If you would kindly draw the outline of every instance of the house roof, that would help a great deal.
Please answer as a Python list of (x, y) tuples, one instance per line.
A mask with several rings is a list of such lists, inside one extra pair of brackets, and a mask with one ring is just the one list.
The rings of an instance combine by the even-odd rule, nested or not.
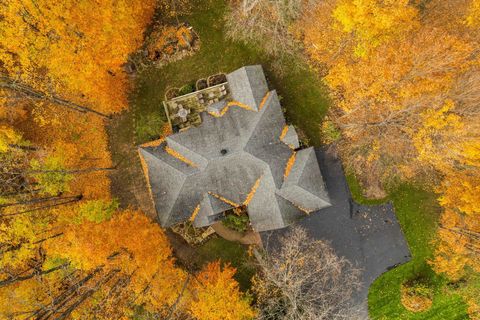
[(313, 148), (295, 151), (298, 146), (298, 138), (294, 129), (286, 125), (276, 91), (269, 91), (261, 65), (242, 67), (226, 76), (233, 101), (229, 102), (221, 101), (200, 114), (202, 122), (199, 126), (168, 136), (162, 144), (140, 146), (140, 153), (147, 167), (146, 172), (156, 209), (161, 225), (167, 227), (189, 219), (198, 227), (210, 225), (223, 216), (220, 214), (233, 207), (246, 206), (253, 228), (257, 231), (263, 231), (282, 228), (308, 213), (330, 205), (328, 196)]

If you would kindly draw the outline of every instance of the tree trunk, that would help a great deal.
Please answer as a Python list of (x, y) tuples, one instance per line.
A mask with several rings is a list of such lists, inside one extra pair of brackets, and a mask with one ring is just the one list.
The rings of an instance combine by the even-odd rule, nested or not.
[(0, 288), (9, 285), (13, 283), (22, 281), (30, 279), (36, 276), (45, 275), (58, 270), (68, 265), (68, 263), (65, 263), (65, 264), (45, 270), (34, 270), (29, 274), (24, 276), (18, 275), (10, 276), (9, 278), (0, 281)]
[(64, 202), (56, 203), (38, 207), (36, 208), (31, 209), (13, 213), (0, 215), (0, 218), (4, 217), (20, 215), (21, 214), (32, 212), (45, 209), (52, 208), (58, 206), (65, 205), (67, 204), (76, 202), (81, 200), (83, 197), (84, 196), (80, 195), (78, 196), (77, 196)]
[(94, 167), (94, 168), (79, 169), (69, 170), (37, 170), (27, 171), (27, 174), (48, 173), (55, 173), (74, 174), (78, 174), (94, 172), (99, 171), (112, 171), (116, 170), (116, 165), (115, 167), (101, 168)]
[(170, 312), (166, 318), (165, 320), (169, 320), (174, 314), (177, 306), (183, 296), (184, 293), (190, 280), (190, 274), (188, 274), (186, 279), (181, 290), (176, 299), (176, 300), (172, 306)]
[(53, 95), (48, 95), (29, 86), (17, 80), (14, 80), (7, 76), (1, 74), (0, 79), (0, 88), (7, 88), (21, 93), (31, 98), (49, 101), (65, 107), (72, 110), (83, 113), (91, 113), (95, 114), (104, 118), (110, 118), (110, 116), (84, 106), (75, 103), (61, 98), (57, 96)]
[(14, 144), (9, 144), (8, 146), (11, 148), (23, 150), (30, 151), (37, 151), (38, 149), (37, 147), (31, 146), (25, 146)]
[(28, 205), (38, 203), (53, 201), (58, 200), (79, 199), (80, 199), (84, 196), (82, 195), (78, 195), (74, 196), (68, 196), (64, 197), (60, 196), (53, 196), (41, 198), (32, 199), (23, 201), (19, 201), (17, 202), (4, 204), (0, 205), (0, 208), (23, 205)]
[(49, 317), (54, 313), (61, 308), (72, 299), (74, 298), (77, 291), (80, 288), (84, 285), (97, 274), (103, 269), (103, 266), (99, 266), (90, 273), (81, 279), (75, 284), (70, 286), (63, 292), (59, 296), (55, 297), (51, 303), (48, 304), (52, 307), (48, 309), (44, 307), (39, 309), (33, 313), (32, 317), (38, 320), (45, 319)]
[(112, 279), (115, 275), (117, 273), (121, 270), (117, 269), (114, 269), (109, 272), (105, 277), (97, 282), (94, 287), (88, 289), (85, 293), (81, 295), (79, 299), (67, 308), (64, 312), (59, 315), (61, 316), (56, 317), (55, 320), (61, 320), (65, 319), (79, 306), (88, 298), (96, 292), (103, 285)]

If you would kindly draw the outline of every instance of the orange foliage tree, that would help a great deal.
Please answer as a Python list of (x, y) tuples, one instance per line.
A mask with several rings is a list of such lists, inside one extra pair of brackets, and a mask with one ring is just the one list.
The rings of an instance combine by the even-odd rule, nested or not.
[(195, 319), (208, 320), (242, 320), (253, 319), (255, 315), (255, 311), (251, 308), (249, 298), (241, 293), (237, 282), (232, 278), (236, 270), (228, 265), (222, 267), (218, 261), (207, 264), (191, 283), (191, 301), (187, 303), (188, 313), (192, 315)]
[[(155, 7), (155, 1), (124, 0), (120, 1), (84, 1), (80, 3), (73, 1), (5, 1), (0, 8), (0, 13), (3, 17), (0, 23), (0, 59), (2, 63), (2, 85), (21, 92), (31, 97), (50, 100), (60, 97), (73, 103), (77, 103), (104, 114), (120, 111), (126, 107), (127, 80), (121, 66), (127, 59), (128, 54), (138, 48), (142, 41), (144, 28), (152, 17)], [(61, 104), (59, 98), (52, 101)]]

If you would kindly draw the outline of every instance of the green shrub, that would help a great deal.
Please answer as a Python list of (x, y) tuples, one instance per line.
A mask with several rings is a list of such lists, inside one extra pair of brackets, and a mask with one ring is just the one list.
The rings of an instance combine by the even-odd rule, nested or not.
[(245, 214), (240, 215), (232, 214), (228, 214), (222, 221), (223, 224), (227, 227), (240, 232), (245, 232), (248, 227), (249, 223), (249, 219), (247, 215)]
[(180, 87), (179, 94), (181, 96), (190, 93), (194, 92), (195, 90), (195, 85), (191, 84), (186, 84), (188, 85), (184, 85), (181, 89)]
[(402, 284), (401, 289), (401, 301), (403, 306), (408, 310), (412, 312), (422, 312), (427, 310), (431, 307), (433, 303), (433, 299), (434, 291), (429, 283), (423, 279), (418, 278), (406, 282)]

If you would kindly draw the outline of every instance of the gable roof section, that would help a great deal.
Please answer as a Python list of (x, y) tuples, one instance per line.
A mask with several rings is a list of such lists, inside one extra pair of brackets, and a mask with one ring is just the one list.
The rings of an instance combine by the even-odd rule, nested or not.
[(283, 178), (285, 166), (292, 153), (290, 148), (280, 141), (280, 136), (285, 123), (276, 91), (272, 91), (265, 104), (259, 113), (259, 119), (245, 146), (245, 151), (266, 163), (270, 168), (275, 185), (280, 188), (283, 182)]
[(297, 152), (295, 162), (289, 174), (286, 178), (281, 189), (276, 193), (289, 201), (300, 209), (308, 213), (330, 206), (330, 200), (328, 196), (318, 164), (318, 160), (312, 147)]
[(227, 81), (234, 101), (238, 101), (253, 108), (251, 109), (257, 110), (261, 102), (268, 90), (266, 79), (262, 69), (261, 65), (252, 65), (243, 67), (227, 75)]
[(180, 193), (183, 185), (188, 175), (194, 172), (186, 164), (180, 163), (175, 163), (176, 159), (168, 159), (172, 157), (165, 154), (167, 153), (159, 150), (153, 150), (149, 148), (141, 148), (139, 151), (141, 156), (144, 160), (148, 168), (147, 174), (148, 176), (149, 186), (160, 223), (163, 225), (168, 222), (170, 213), (174, 204)]
[(288, 145), (291, 149), (296, 149), (300, 147), (298, 136), (295, 129), (293, 125), (289, 125), (284, 127), (285, 132), (282, 131), (281, 138), (280, 136), (281, 141)]

